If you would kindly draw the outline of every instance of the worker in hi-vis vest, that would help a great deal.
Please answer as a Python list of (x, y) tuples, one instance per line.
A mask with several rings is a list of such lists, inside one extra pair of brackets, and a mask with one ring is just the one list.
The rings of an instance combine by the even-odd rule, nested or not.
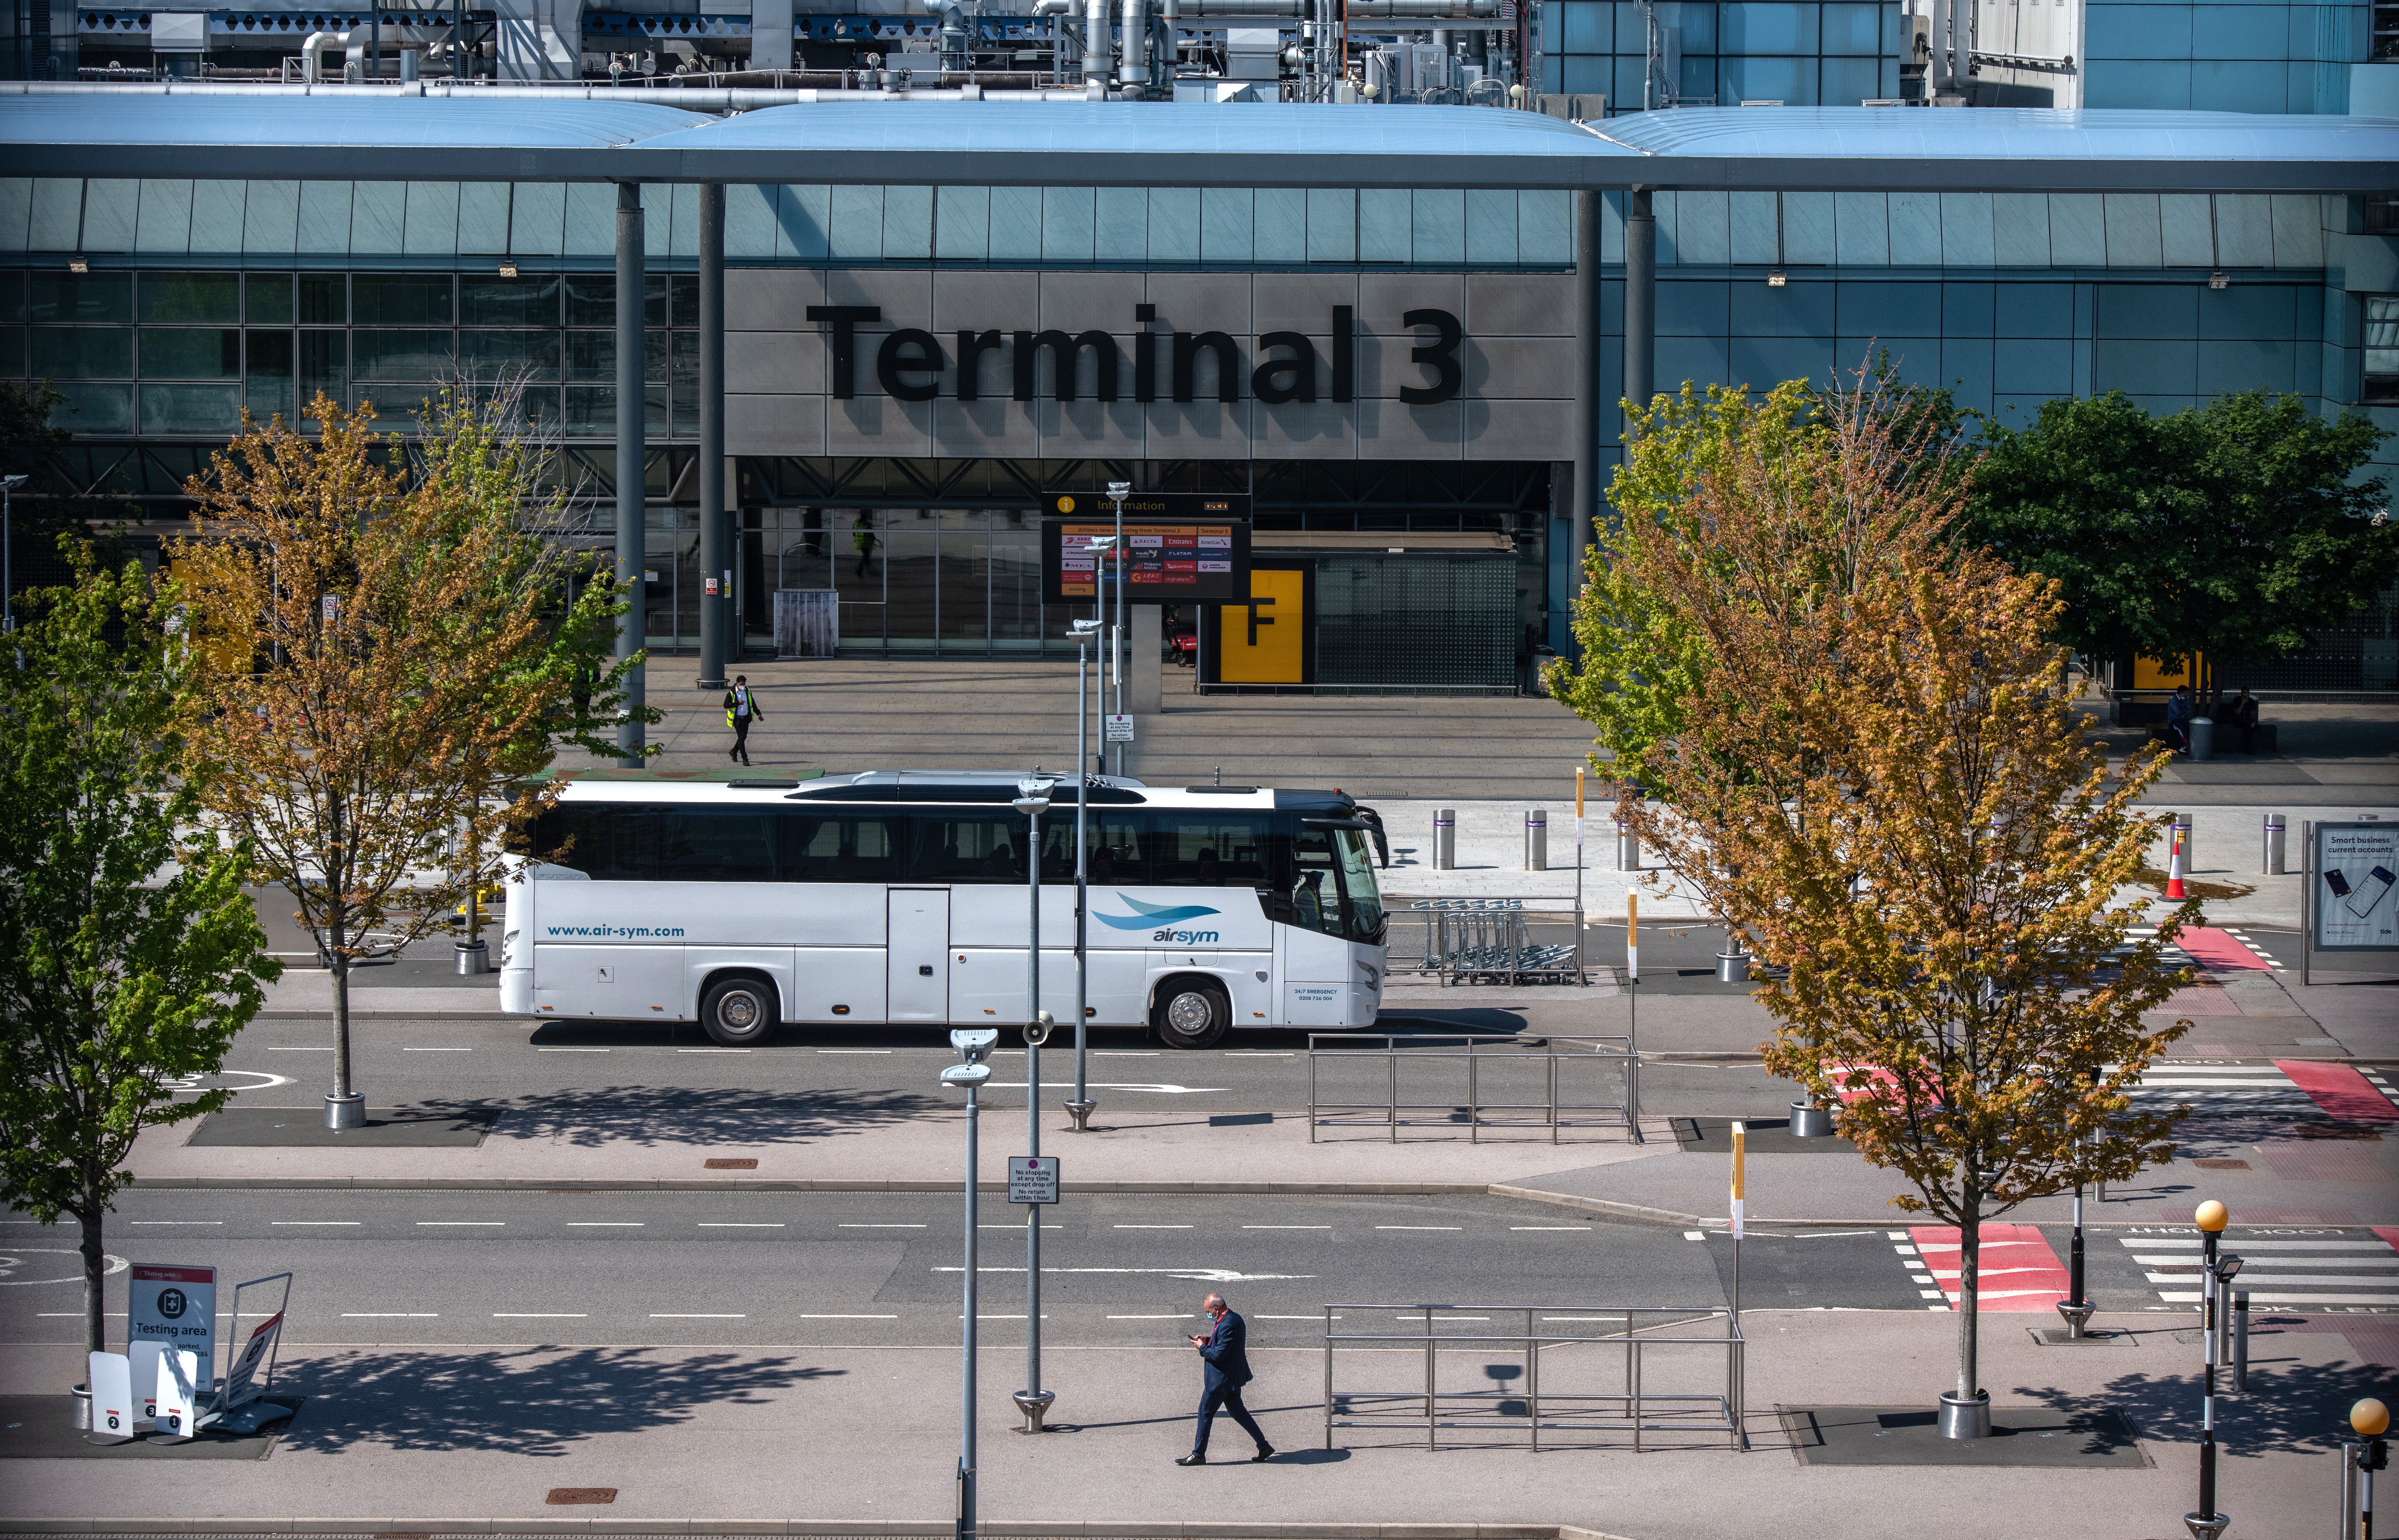
[(746, 675), (737, 675), (724, 700), (727, 723), (735, 732), (735, 740), (727, 757), (746, 766), (752, 763), (745, 744), (752, 721), (764, 718), (747, 684)]

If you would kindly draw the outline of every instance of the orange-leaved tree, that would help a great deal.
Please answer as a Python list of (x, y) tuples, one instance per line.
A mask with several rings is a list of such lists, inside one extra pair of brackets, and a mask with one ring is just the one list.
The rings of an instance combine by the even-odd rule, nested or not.
[(350, 967), (434, 933), (462, 900), (498, 879), (508, 834), (556, 796), (555, 784), (528, 782), (566, 742), (609, 755), (630, 667), (610, 657), (622, 589), (595, 581), (569, 599), (562, 546), (552, 538), (566, 500), (547, 483), (547, 453), (519, 432), (510, 395), (451, 392), (428, 406), (421, 441), (376, 438), (367, 408), (351, 414), (322, 396), (309, 409), (322, 429), (312, 440), (276, 422), (251, 425), (192, 481), (195, 532), (167, 550), (209, 669), (195, 694), (194, 733), (213, 770), (198, 790), (206, 813), (252, 851), (256, 867), (289, 891), (332, 976), (335, 1033), (334, 1098), (354, 1108), (348, 1005)]
[(2166, 1001), (2175, 978), (2159, 956), (2189, 908), (2136, 939), (2139, 907), (2117, 903), (2155, 829), (2135, 804), (2161, 762), (2138, 755), (2114, 773), (2084, 741), (2065, 691), (2054, 587), (1955, 538), (1968, 487), (1937, 427), (1863, 375), (1855, 389), (1823, 398), (1778, 392), (1762, 410), (1792, 414), (1760, 433), (1752, 403), (1728, 399), (1715, 409), (1739, 419), (1723, 452), (1686, 479), (1675, 520), (1627, 520), (1610, 554), (1619, 578), (1652, 595), (1704, 660), (1674, 732), (1645, 763), (1659, 801), (1631, 810), (1639, 831), (1772, 970), (1758, 997), (1776, 1021), (1766, 1065), (1820, 1096), (1845, 1099), (1838, 1127), (1869, 1161), (1899, 1172), (1915, 1191), (1896, 1203), (1959, 1229), (1961, 1309), (1957, 1401), (1974, 1403), (1980, 1224), (2026, 1202), (2095, 1180), (2121, 1180), (2171, 1156), (2174, 1114), (2135, 1113), (2127, 1095), (2148, 1062), (2189, 1024), (2151, 1032), (2141, 1018)]

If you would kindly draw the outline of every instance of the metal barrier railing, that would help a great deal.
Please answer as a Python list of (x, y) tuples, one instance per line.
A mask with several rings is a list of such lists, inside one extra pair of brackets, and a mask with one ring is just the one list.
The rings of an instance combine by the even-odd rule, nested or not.
[[(1442, 1429), (1525, 1431), (1537, 1452), (1544, 1430), (1631, 1431), (1636, 1452), (1647, 1433), (1724, 1433), (1734, 1447), (1746, 1452), (1745, 1344), (1737, 1312), (1723, 1306), (1605, 1306), (1331, 1304), (1324, 1307), (1324, 1438), (1330, 1450), (1335, 1427), (1423, 1428), (1429, 1448), (1438, 1448)], [(1336, 1377), (1336, 1353), (1344, 1348), (1387, 1355), (1422, 1352), (1422, 1387), (1343, 1389)], [(1723, 1389), (1649, 1390), (1647, 1358), (1660, 1349), (1723, 1354)], [(1497, 1387), (1442, 1388), (1441, 1355), (1465, 1354)], [(1378, 1312), (1399, 1329), (1420, 1323), (1420, 1330), (1366, 1330), (1335, 1323)], [(1520, 1354), (1522, 1367), (1484, 1362), (1496, 1351)], [(1598, 1388), (1605, 1381), (1620, 1347), (1620, 1378), (1616, 1388)], [(1505, 1383), (1521, 1376), (1521, 1389)]]
[[(1319, 1128), (1383, 1126), (1396, 1143), (1399, 1128), (1421, 1126), (1467, 1127), (1472, 1143), (1485, 1128), (1547, 1128), (1553, 1144), (1561, 1128), (1622, 1128), (1639, 1144), (1639, 1060), (1632, 1035), (1545, 1037), (1530, 1043), (1512, 1037), (1363, 1034), (1346, 1033), (1308, 1034), (1309, 1141), (1315, 1143)], [(1403, 1065), (1454, 1063), (1464, 1064), (1463, 1096), (1419, 1101), (1403, 1101)], [(1383, 1095), (1376, 1101), (1329, 1101), (1323, 1094), (1319, 1071), (1329, 1064), (1369, 1066), (1381, 1060)], [(1619, 1074), (1621, 1101), (1579, 1102), (1561, 1099), (1561, 1076), (1587, 1067)], [(1485, 1100), (1485, 1074), (1498, 1078), (1501, 1097), (1525, 1094), (1524, 1087), (1538, 1074), (1539, 1101)]]
[(1446, 983), (1586, 982), (1583, 950), (1584, 919), (1579, 900), (1569, 898), (1500, 896), (1497, 897), (1422, 899), (1389, 912), (1388, 966), (1392, 973), (1434, 974)]

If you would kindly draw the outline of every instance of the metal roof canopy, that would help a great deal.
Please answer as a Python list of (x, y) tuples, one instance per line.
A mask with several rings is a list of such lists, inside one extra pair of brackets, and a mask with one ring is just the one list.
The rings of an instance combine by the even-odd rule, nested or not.
[(1579, 126), (1527, 112), (1460, 107), (983, 101), (843, 101), (771, 107), (722, 118), (644, 103), (279, 94), (28, 93), (0, 96), (0, 156), (13, 174), (49, 177), (907, 184), (1262, 187), (1664, 188), (1840, 191), (2354, 193), (2387, 189), (2399, 164), (2399, 119), (2144, 111), (1796, 107), (1674, 110)]

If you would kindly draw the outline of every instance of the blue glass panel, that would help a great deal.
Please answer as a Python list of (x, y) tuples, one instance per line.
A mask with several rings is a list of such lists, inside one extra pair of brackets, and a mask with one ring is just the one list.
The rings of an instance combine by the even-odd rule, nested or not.
[(1570, 265), (1574, 263), (1574, 195), (1564, 190), (1536, 189), (1518, 193), (1519, 261), (1526, 264)]
[(2186, 60), (2190, 59), (2193, 7), (2091, 3), (2086, 8), (2084, 33), (2085, 56), (2092, 61), (2140, 61)]
[(16, 251), (27, 250), (26, 239), (30, 224), (33, 178), (0, 178), (0, 251)]
[[(1308, 189), (1307, 194), (1308, 242), (1307, 261), (1348, 263), (1357, 259), (1357, 221), (1355, 191), (1349, 189)], [(1512, 252), (1514, 233), (1512, 197), (1510, 193), (1508, 241)]]
[(562, 183), (517, 182), (512, 184), (508, 250), (522, 256), (554, 256), (563, 254), (568, 192)]
[(1035, 187), (998, 187), (991, 190), (989, 211), (989, 257), (992, 262), (1037, 263), (1041, 259), (1041, 227), (1042, 190)]
[(146, 434), (227, 434), (239, 426), (240, 386), (237, 384), (221, 385), (147, 385), (141, 389), (141, 431)]
[(2198, 390), (2197, 343), (2187, 338), (2175, 340), (2132, 341), (2102, 341), (2096, 345), (2095, 387), (2098, 391), (2121, 390), (2135, 396), (2156, 395), (2188, 398)]
[(2297, 297), (2313, 292), (2284, 285), (2237, 284), (2224, 290), (2197, 290), (2198, 337), (2205, 341), (2290, 339), (2297, 335)]
[(1610, 97), (1611, 106), (1631, 110), (1642, 109), (1644, 104), (1644, 85), (1647, 68), (1646, 60), (1641, 54), (1635, 53), (1629, 56), (1620, 54), (1614, 57), (1614, 88)]
[(33, 185), (27, 238), (28, 249), (34, 251), (74, 251), (79, 250), (84, 183), (81, 179), (37, 178)]
[(2038, 194), (2002, 194), (1993, 196), (1994, 264), (2005, 267), (2046, 267), (2049, 263), (2049, 210), (2045, 196)]
[(183, 254), (189, 251), (194, 182), (182, 179), (146, 179), (142, 182), (135, 248), (141, 254)]
[(2111, 267), (2158, 268), (2163, 264), (2158, 196), (2154, 194), (2102, 194), (2107, 243), (2107, 264)]
[(1939, 195), (1929, 193), (1894, 193), (1890, 195), (1890, 260), (1892, 266), (1939, 266), (1942, 261)]
[(459, 184), (455, 182), (412, 182), (405, 185), (404, 250), (410, 255), (454, 255), (457, 250)]
[(1681, 61), (1681, 71), (1678, 93), (1687, 98), (1715, 98), (1721, 102), (1726, 98), (1719, 88), (1715, 60), (1712, 57), (1695, 57), (1687, 52)]
[(1816, 192), (1785, 192), (1782, 199), (1783, 261), (1793, 265), (1824, 265), (1835, 262), (1835, 195)]
[(229, 181), (202, 181), (195, 182), (189, 250), (196, 254), (238, 254), (242, 249), (246, 183)]
[(695, 183), (675, 183), (671, 190), (669, 247), (669, 254), (677, 259), (696, 260), (698, 254), (699, 186)]
[(770, 260), (776, 255), (775, 186), (740, 183), (725, 187), (725, 254), (728, 262)]
[(1822, 50), (1825, 55), (1874, 56), (1879, 53), (1880, 12), (1896, 7), (1844, 0), (1822, 7)]
[(2095, 194), (2049, 194), (2051, 263), (2059, 267), (2100, 267), (2107, 264), (2107, 252), (2103, 196)]
[(1612, 51), (1614, 26), (1613, 7), (1603, 0), (1567, 0), (1562, 7), (1565, 14), (1561, 37), (1554, 41), (1545, 40), (1545, 46), (1552, 51), (1573, 54), (1605, 54)]
[(884, 225), (883, 206), (885, 190), (880, 186), (836, 185), (832, 188), (829, 225), (831, 257), (835, 261), (874, 262), (882, 259)]
[(881, 256), (887, 261), (929, 259), (932, 249), (932, 210), (933, 190), (930, 186), (901, 186), (885, 188)]
[(2032, 339), (2005, 338), (1994, 344), (1992, 382), (1995, 394), (2063, 395), (2070, 393), (2073, 343), (2064, 338)]
[(1813, 338), (1827, 344), (1836, 333), (1836, 283), (1795, 281), (1777, 289), (1755, 277), (1744, 277), (1728, 284), (1731, 333), (1737, 337), (1744, 335)]
[(2159, 196), (2163, 266), (2172, 267), (2210, 267), (2215, 264), (2210, 225), (2211, 199), (2205, 194), (2165, 194)]
[(1614, 60), (1606, 55), (1567, 55), (1563, 59), (1560, 78), (1562, 90), (1573, 93), (1605, 94), (1608, 91), (1613, 74)]
[(1677, 263), (1720, 265), (1730, 261), (1728, 195), (1719, 192), (1685, 190), (1677, 193), (1674, 204), (1674, 236)]
[(2272, 196), (2272, 220), (2276, 266), (2290, 269), (2314, 268), (2324, 264), (2322, 221), (2317, 199), (2311, 196), (2280, 194)]
[(349, 250), (352, 255), (394, 254), (403, 251), (405, 184), (362, 182), (355, 184), (351, 211)]
[(1842, 281), (1837, 287), (1837, 330), (1843, 336), (1936, 336), (1940, 330), (1940, 284), (1928, 281)]
[(2095, 291), (2097, 305), (2094, 335), (2100, 339), (2188, 339), (2197, 336), (2196, 297), (2202, 288), (2193, 283), (2154, 284), (2115, 283), (2099, 285)]
[(1718, 52), (1717, 6), (1708, 3), (1686, 3), (1680, 6), (1677, 18), (1671, 21), (1661, 15), (1661, 23), (1680, 25), (1682, 48), (1685, 56)]
[(1362, 189), (1358, 195), (1358, 260), (1364, 263), (1405, 263), (1412, 259), (1412, 196), (1407, 189)]
[(1779, 223), (1776, 195), (1771, 192), (1735, 192), (1729, 195), (1730, 262), (1749, 265), (1774, 265), (1782, 260), (1779, 245)]
[(1813, 105), (1813, 78), (1802, 85), (1802, 63), (1808, 64), (1807, 75), (1814, 75), (1814, 61), (1785, 58), (1727, 57), (1719, 61), (1719, 105), (1733, 106), (1746, 101), (1776, 101), (1790, 105)]
[(1147, 188), (1097, 188), (1094, 205), (1093, 260), (1104, 262), (1140, 263), (1147, 258)]
[(1518, 262), (1516, 193), (1507, 190), (1468, 190), (1465, 196), (1466, 262), (1471, 265), (1513, 265)]
[[(2115, 109), (2187, 110), (2190, 105), (2190, 74), (2188, 62), (2093, 60), (2085, 70), (2085, 106)], [(2143, 7), (2144, 11), (2161, 8)]]
[(1728, 355), (1729, 379), (1761, 391), (1788, 380), (1812, 379), (1821, 384), (1831, 383), (1835, 373), (1832, 338), (1747, 334), (1737, 331), (1731, 336)]
[(1561, 55), (1545, 55), (1540, 60), (1540, 89), (1554, 94), (1562, 89), (1562, 65)]
[(1987, 411), (1993, 396), (1995, 343), (1985, 337), (1962, 338), (1953, 336), (1943, 340), (1941, 358), (1941, 371), (1943, 385), (1953, 391), (1956, 404), (1968, 410)]
[[(575, 183), (567, 185), (562, 212), (562, 244), (564, 255), (611, 257), (615, 252), (616, 187), (603, 183)], [(518, 184), (521, 199), (526, 184)]]
[(305, 182), (301, 184), (295, 238), (298, 253), (316, 255), (344, 255), (349, 250), (349, 236), (354, 187), (349, 182)]
[(934, 256), (943, 260), (983, 262), (990, 256), (990, 221), (991, 189), (982, 187), (944, 186), (936, 189)]
[(469, 182), (459, 186), (458, 223), (455, 247), (460, 253), (483, 254), (508, 254), (510, 189), (508, 183)]
[(820, 262), (829, 258), (831, 248), (832, 187), (826, 184), (787, 184), (780, 187), (777, 207), (779, 231), (777, 253), (780, 259), (803, 262)]
[(1091, 262), (1094, 250), (1095, 189), (1089, 187), (1052, 188), (1044, 191), (1042, 250), (1043, 261), (1055, 263), (1076, 263)]
[(1160, 263), (1196, 263), (1200, 258), (1200, 195), (1194, 188), (1152, 188), (1148, 190), (1147, 223), (1147, 260)]
[(1881, 266), (1889, 263), (1889, 229), (1888, 195), (1877, 193), (1845, 193), (1835, 194), (1837, 261), (1844, 266)]
[(2210, 394), (2251, 390), (2287, 392), (2296, 388), (2297, 364), (2300, 344), (2293, 338), (2274, 340), (2211, 341), (2198, 344), (2197, 376), (2200, 391)]
[(673, 208), (673, 184), (644, 183), (641, 192), (644, 218), (644, 243), (645, 259), (663, 259), (671, 254)]
[(2237, 61), (2280, 61), (2286, 57), (2287, 20), (2294, 7), (2282, 6), (2202, 5), (2191, 7), (2192, 58)]
[[(1722, 6), (1722, 52), (1728, 55), (1795, 54), (1817, 51), (1816, 7), (1769, 0), (1736, 0)], [(1687, 32), (1685, 46), (1687, 50), (1695, 46)]]
[(2284, 61), (2218, 61), (2196, 62), (2191, 65), (2191, 106), (2199, 110), (2277, 114), (2284, 110), (2288, 68)]
[(1995, 265), (1991, 195), (1980, 193), (1945, 193), (1940, 196), (1942, 228), (1942, 259), (1946, 266), (1986, 268)]
[(133, 426), (133, 386), (129, 384), (87, 384), (61, 381), (55, 385), (66, 399), (51, 420), (80, 435), (127, 432)]
[(92, 179), (85, 188), (80, 247), (82, 250), (97, 252), (121, 252), (134, 250), (139, 183), (131, 181)]
[(2225, 267), (2270, 266), (2273, 262), (2271, 200), (2268, 196), (2223, 194), (2214, 198), (2218, 262)]
[(1307, 218), (1306, 195), (1301, 189), (1262, 188), (1255, 191), (1254, 206), (1255, 260), (1261, 263), (1297, 263), (1307, 261)]
[(1722, 337), (1729, 331), (1729, 287), (1725, 281), (1661, 278), (1657, 287), (1657, 325), (1660, 337)]
[(1243, 264), (1253, 260), (1253, 194), (1249, 189), (1210, 188), (1201, 192), (1201, 261), (1211, 263)]
[(1855, 106), (1865, 101), (1888, 99), (1880, 81), (1879, 62), (1871, 59), (1828, 59), (1822, 61), (1820, 69), (1821, 87), (1817, 100), (1826, 106)]
[(1676, 393), (1686, 382), (1699, 385), (1732, 383), (1728, 339), (1721, 333), (1703, 336), (1659, 336), (1653, 363), (1656, 388), (1662, 393)]
[(1419, 266), (1452, 265), (1463, 263), (1465, 248), (1465, 197), (1461, 189), (1418, 189), (1413, 194), (1411, 243), (1414, 262)]

